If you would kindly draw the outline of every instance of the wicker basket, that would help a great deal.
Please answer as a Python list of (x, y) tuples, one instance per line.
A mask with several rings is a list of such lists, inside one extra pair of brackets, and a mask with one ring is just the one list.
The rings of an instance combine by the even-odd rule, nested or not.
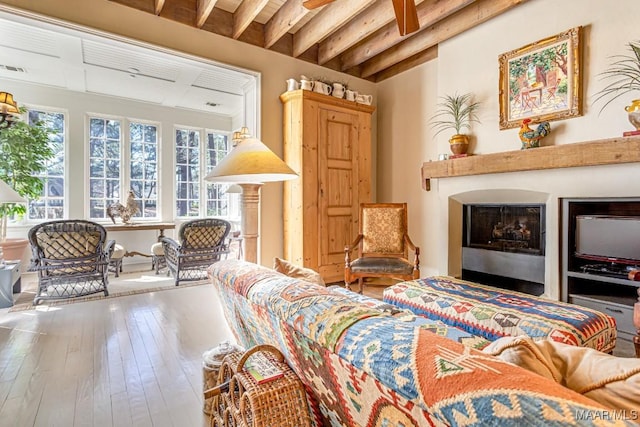
[[(284, 361), (283, 355), (275, 347), (268, 345), (261, 345), (252, 348), (244, 353), (236, 352), (227, 355), (224, 359), (219, 373), (218, 386), (204, 392), (204, 399), (213, 398), (211, 421), (211, 427), (300, 427), (312, 426), (309, 414), (305, 391), (300, 380)], [(283, 377), (260, 384), (248, 373), (243, 368), (246, 361), (253, 354), (259, 351), (264, 352), (267, 357), (284, 371)]]
[[(225, 356), (231, 353), (243, 350), (239, 346), (231, 344), (226, 340), (219, 345), (203, 354), (203, 390), (205, 391), (216, 387), (218, 384), (219, 372)], [(207, 415), (211, 415), (212, 412), (213, 398), (204, 399), (203, 406), (203, 410)]]

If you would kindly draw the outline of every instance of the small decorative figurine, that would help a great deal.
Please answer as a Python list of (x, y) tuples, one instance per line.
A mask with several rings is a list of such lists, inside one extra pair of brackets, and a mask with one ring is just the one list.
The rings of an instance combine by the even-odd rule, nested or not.
[(134, 192), (130, 189), (126, 202), (126, 206), (121, 204), (120, 202), (116, 202), (107, 207), (107, 214), (114, 224), (116, 224), (115, 217), (119, 216), (124, 224), (129, 224), (132, 218), (139, 210), (138, 206), (135, 200), (135, 196)]
[(539, 147), (541, 139), (548, 135), (551, 131), (550, 125), (548, 121), (541, 122), (535, 130), (530, 128), (527, 124), (531, 123), (531, 119), (527, 118), (522, 121), (522, 125), (519, 132), (519, 136), (522, 143), (521, 149), (527, 149), (532, 148)]

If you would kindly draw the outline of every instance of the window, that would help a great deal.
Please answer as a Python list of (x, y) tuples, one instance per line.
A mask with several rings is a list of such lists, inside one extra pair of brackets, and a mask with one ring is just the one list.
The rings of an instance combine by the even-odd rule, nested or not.
[(176, 130), (176, 217), (218, 217), (237, 221), (239, 214), (238, 197), (225, 193), (230, 184), (218, 184), (206, 182), (203, 179), (208, 173), (231, 150), (229, 134), (215, 131), (206, 131), (206, 136), (203, 143), (200, 135), (205, 131), (192, 129), (181, 128)]
[(36, 200), (29, 200), (27, 218), (30, 220), (47, 220), (60, 219), (64, 218), (65, 174), (65, 114), (58, 112), (54, 112), (32, 109), (28, 113), (28, 121), (31, 125), (37, 122), (42, 122), (45, 126), (53, 131), (49, 138), (49, 144), (55, 153), (54, 157), (46, 162), (46, 170), (38, 175), (44, 182), (44, 187), (41, 196)]
[[(128, 189), (132, 189), (140, 211), (134, 216), (146, 219), (157, 219), (157, 213), (158, 129), (157, 125), (135, 122), (126, 120), (91, 117), (89, 123), (90, 164), (89, 215), (91, 219), (107, 219), (107, 207), (116, 202), (123, 203), (128, 194)], [(125, 133), (121, 131), (123, 127), (129, 130)], [(126, 145), (128, 149), (122, 149)]]
[(158, 136), (157, 127), (153, 125), (140, 123), (131, 123), (130, 128), (130, 188), (133, 190), (140, 209), (140, 213), (135, 215), (144, 218), (158, 218), (157, 203), (158, 150)]

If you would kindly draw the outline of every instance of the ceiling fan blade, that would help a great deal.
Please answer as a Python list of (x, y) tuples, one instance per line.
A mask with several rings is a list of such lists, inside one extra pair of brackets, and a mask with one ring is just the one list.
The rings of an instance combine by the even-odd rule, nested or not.
[(419, 28), (419, 24), (415, 2), (414, 0), (392, 0), (393, 5), (399, 30), (401, 36), (417, 31)]
[(335, 0), (304, 0), (302, 4), (304, 8), (311, 10), (325, 5), (330, 3), (334, 1)]

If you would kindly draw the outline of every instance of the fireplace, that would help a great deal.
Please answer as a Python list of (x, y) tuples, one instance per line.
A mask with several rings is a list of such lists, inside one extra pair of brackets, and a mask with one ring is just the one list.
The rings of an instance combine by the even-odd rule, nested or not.
[(462, 279), (469, 280), (537, 295), (544, 293), (545, 217), (545, 204), (510, 204), (465, 204), (463, 208)]

